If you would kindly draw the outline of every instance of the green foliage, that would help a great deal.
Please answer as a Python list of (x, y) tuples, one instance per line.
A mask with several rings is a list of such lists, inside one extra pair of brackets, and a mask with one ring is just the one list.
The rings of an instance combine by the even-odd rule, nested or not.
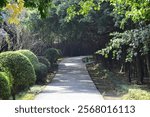
[[(52, 5), (52, 0), (33, 0), (35, 1), (31, 0), (33, 1), (29, 0), (24, 0), (25, 3), (25, 7), (38, 9), (39, 12), (42, 18), (46, 18), (44, 17), (48, 16), (48, 12)], [(11, 2), (11, 0), (0, 0), (0, 9), (6, 7), (6, 4), (9, 2)]]
[(49, 14), (48, 13), (49, 10), (52, 6), (52, 0), (33, 0), (35, 1), (31, 0), (33, 1), (29, 0), (24, 0), (25, 2), (25, 7), (33, 8), (37, 8), (42, 18), (46, 18)]
[(101, 6), (104, 2), (109, 2), (113, 7), (113, 14), (115, 15), (117, 14), (119, 18), (121, 15), (121, 22), (120, 26), (123, 28), (125, 23), (130, 19), (135, 22), (146, 21), (150, 21), (150, 10), (149, 5), (150, 7), (150, 1), (148, 0), (116, 0), (84, 0), (80, 0), (80, 2), (78, 2), (74, 5), (70, 5), (70, 6), (67, 11), (68, 15), (68, 20), (72, 20), (75, 16), (79, 15), (83, 15), (84, 16), (88, 14), (90, 14), (91, 11), (96, 10), (100, 10)]
[(42, 56), (38, 56), (38, 59), (40, 63), (42, 63), (47, 66), (48, 70), (52, 69), (51, 68), (51, 65), (49, 61), (48, 62), (48, 58), (47, 60), (46, 58)]
[(37, 78), (36, 82), (38, 83), (43, 82), (45, 82), (45, 78), (48, 72), (48, 70), (47, 66), (39, 62), (38, 58), (37, 57), (34, 53), (29, 50), (18, 50), (20, 51), (16, 51), (22, 54), (28, 58), (31, 62), (34, 68), (36, 75), (36, 80)]
[(10, 73), (12, 77), (13, 85), (12, 90), (13, 88), (13, 93), (16, 93), (24, 89), (29, 88), (29, 86), (33, 85), (35, 82), (36, 78), (34, 70), (32, 65), (28, 58), (21, 54), (17, 52), (4, 52), (0, 54), (0, 66), (1, 70), (7, 73)]
[(51, 65), (52, 65), (57, 62), (58, 59), (60, 55), (58, 50), (54, 48), (49, 48), (51, 49), (47, 49), (45, 53), (45, 57), (50, 61)]
[(11, 85), (10, 79), (7, 74), (8, 73), (2, 72), (0, 72), (0, 98), (5, 99), (9, 99), (9, 98), (11, 94), (11, 89), (12, 83)]
[(21, 53), (22, 54), (27, 57), (30, 61), (32, 64), (34, 68), (35, 66), (35, 65), (39, 63), (37, 56), (32, 52), (29, 50), (18, 50), (17, 52)]
[(114, 7), (114, 13), (119, 15), (123, 15), (125, 17), (122, 20), (121, 26), (122, 25), (123, 27), (124, 23), (129, 19), (133, 19), (131, 20), (135, 22), (144, 21), (149, 21), (150, 19), (150, 1), (148, 0), (125, 0), (127, 1), (121, 0), (110, 0), (110, 2)]
[[(81, 9), (78, 9), (78, 5), (80, 1), (80, 0), (76, 1), (72, 0), (66, 2), (65, 0), (53, 0), (53, 3), (55, 7), (52, 8), (50, 12), (50, 16), (45, 19), (41, 19), (37, 18), (37, 14), (33, 14), (31, 17), (31, 21), (32, 25), (29, 25), (32, 27), (32, 31), (35, 36), (36, 42), (39, 38), (39, 41), (43, 41), (44, 45), (49, 43), (49, 47), (53, 47), (57, 42), (62, 52), (63, 50), (63, 54), (69, 56), (85, 54), (89, 48), (93, 47), (95, 49), (90, 49), (88, 54), (91, 54), (96, 50), (100, 40), (100, 35), (104, 33), (108, 35), (108, 34), (114, 30), (114, 24), (112, 16), (110, 16), (111, 10), (112, 12), (112, 8), (108, 3), (104, 3), (99, 7), (101, 7), (100, 11), (94, 10), (94, 9), (88, 14), (85, 13), (84, 16), (79, 14), (80, 15), (75, 16), (70, 22), (67, 22), (67, 17), (69, 17), (68, 9), (72, 6), (73, 6), (77, 7), (76, 11)], [(36, 49), (35, 48), (36, 51), (41, 50), (35, 47)], [(85, 2), (81, 2), (80, 5), (81, 3), (83, 4)]]
[(69, 21), (72, 20), (75, 16), (80, 15), (86, 16), (93, 10), (100, 10), (100, 3), (102, 2), (95, 0), (82, 0), (78, 1), (75, 1), (73, 2), (77, 4), (73, 4), (73, 3), (72, 1), (72, 5), (70, 5), (67, 9), (67, 14), (68, 14), (66, 18), (68, 22)]
[(46, 82), (46, 78), (48, 71), (48, 69), (46, 65), (41, 63), (37, 64), (36, 63), (35, 70), (37, 78), (36, 82), (39, 83), (45, 83)]
[[(106, 57), (108, 57), (111, 52), (113, 56), (113, 58), (119, 59), (123, 56), (122, 55), (126, 53), (126, 58), (124, 58), (126, 61), (127, 62), (129, 61), (130, 63), (133, 59), (133, 58), (137, 56), (137, 53), (140, 53), (142, 55), (147, 55), (150, 50), (150, 29), (150, 25), (149, 25), (142, 28), (130, 30), (126, 31), (122, 33), (115, 33), (111, 34), (113, 37), (110, 41), (106, 48), (103, 49), (96, 52), (97, 54), (101, 54)], [(122, 53), (123, 52), (125, 53)]]
[[(45, 82), (45, 79), (48, 72), (48, 69), (47, 66), (48, 64), (46, 63), (46, 61), (43, 60), (45, 62), (45, 64), (40, 63), (37, 57), (33, 52), (31, 52), (30, 50), (20, 50), (18, 52), (21, 53), (26, 56), (26, 57), (29, 58), (30, 61), (30, 60), (33, 66), (36, 74), (36, 78), (37, 80), (36, 81), (37, 83)], [(47, 64), (46, 66), (45, 64)]]
[(6, 4), (8, 0), (1, 0), (0, 3), (0, 8), (4, 7)]
[[(49, 14), (50, 10), (57, 9), (57, 13), (59, 13), (58, 10), (62, 8), (62, 6), (66, 9), (67, 7), (67, 21), (69, 21), (76, 17), (77, 16), (83, 15), (84, 16), (88, 15), (92, 11), (100, 10), (101, 6), (104, 2), (109, 2), (114, 8), (113, 13), (114, 11), (114, 14), (122, 15), (123, 16), (121, 24), (123, 27), (123, 24), (129, 19), (133, 19), (131, 20), (135, 22), (144, 21), (149, 21), (150, 17), (150, 7), (149, 9), (150, 4), (149, 0), (124, 0), (126, 1), (122, 0), (71, 0), (67, 1), (63, 0), (35, 0), (37, 1), (24, 0), (25, 2), (25, 7), (29, 7), (36, 8), (38, 9), (40, 14), (42, 18), (46, 18)], [(0, 5), (1, 8), (5, 6), (5, 4), (10, 0), (1, 0)]]

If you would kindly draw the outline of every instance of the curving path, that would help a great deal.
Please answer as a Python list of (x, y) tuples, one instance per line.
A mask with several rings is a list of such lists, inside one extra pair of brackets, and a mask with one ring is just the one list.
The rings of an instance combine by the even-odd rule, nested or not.
[(95, 100), (103, 100), (103, 98), (102, 96), (96, 88), (87, 71), (86, 68), (85, 64), (82, 62), (82, 58), (84, 57), (73, 57), (71, 58), (66, 58), (60, 63), (58, 72), (51, 83), (48, 85), (46, 87), (39, 95), (37, 95), (35, 99), (38, 100), (76, 100), (90, 100), (88, 99)]

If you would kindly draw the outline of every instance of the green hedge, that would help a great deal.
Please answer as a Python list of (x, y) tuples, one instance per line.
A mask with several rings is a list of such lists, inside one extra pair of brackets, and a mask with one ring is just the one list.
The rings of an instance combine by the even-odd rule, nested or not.
[(52, 65), (57, 62), (58, 58), (59, 58), (60, 54), (58, 50), (54, 48), (50, 48), (48, 49), (47, 49), (45, 53), (45, 57), (48, 59), (51, 64)]
[(12, 84), (9, 77), (8, 77), (7, 73), (3, 72), (0, 72), (0, 98), (3, 99), (9, 99), (9, 98), (11, 94), (11, 90)]
[(46, 82), (46, 78), (48, 71), (47, 66), (45, 64), (39, 63), (40, 64), (36, 64), (35, 69), (35, 70), (37, 77), (36, 83), (45, 83)]
[[(12, 93), (13, 99), (15, 99), (15, 94), (23, 90), (27, 89), (36, 82), (38, 83), (42, 83), (46, 82), (46, 78), (48, 71), (48, 67), (50, 67), (50, 63), (49, 62), (46, 58), (42, 57), (38, 60), (38, 59), (34, 53), (28, 50), (20, 50), (16, 51), (11, 51), (0, 53), (0, 99), (9, 99), (9, 98)], [(43, 62), (45, 64), (42, 64)], [(42, 63), (40, 63), (41, 61)], [(40, 59), (40, 62), (39, 61)]]
[(52, 69), (51, 68), (51, 65), (47, 58), (46, 58), (42, 56), (38, 56), (38, 59), (40, 63), (42, 63), (47, 66), (48, 70)]
[(29, 50), (19, 50), (16, 52), (18, 52), (24, 55), (28, 58), (29, 58), (29, 59), (33, 65), (36, 75), (37, 81), (36, 79), (36, 83), (44, 82), (47, 74), (48, 73), (48, 69), (47, 66), (39, 62), (38, 58), (37, 57), (34, 53)]
[(0, 65), (1, 71), (4, 71), (11, 74), (12, 75), (13, 83), (12, 91), (14, 91), (11, 93), (16, 94), (18, 92), (27, 88), (35, 83), (36, 77), (34, 69), (31, 63), (28, 58), (18, 52), (4, 52), (0, 54)]
[(32, 52), (29, 50), (20, 50), (16, 51), (24, 55), (29, 59), (33, 66), (34, 66), (39, 63), (37, 56)]

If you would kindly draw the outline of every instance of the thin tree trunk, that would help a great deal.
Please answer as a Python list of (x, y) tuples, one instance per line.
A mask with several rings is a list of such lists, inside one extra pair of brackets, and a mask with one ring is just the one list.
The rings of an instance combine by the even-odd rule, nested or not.
[(150, 76), (150, 55), (146, 55), (146, 62), (148, 73), (149, 78)]
[(12, 89), (11, 92), (13, 100), (17, 99), (16, 98), (14, 89)]
[(138, 76), (136, 77), (138, 77), (137, 81), (138, 79), (138, 84), (143, 84), (144, 74), (143, 67), (143, 63), (140, 53), (138, 53), (137, 56), (136, 60), (137, 59), (136, 63), (137, 61), (137, 72)]
[(129, 67), (128, 72), (128, 80), (131, 84), (131, 63), (128, 63), (128, 69)]

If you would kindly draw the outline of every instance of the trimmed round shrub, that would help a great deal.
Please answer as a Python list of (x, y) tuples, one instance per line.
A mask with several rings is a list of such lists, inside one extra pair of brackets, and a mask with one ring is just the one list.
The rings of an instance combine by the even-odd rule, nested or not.
[(57, 62), (58, 59), (60, 55), (58, 50), (54, 48), (49, 48), (51, 49), (47, 49), (45, 53), (45, 57), (50, 61), (51, 65), (52, 65)]
[(18, 50), (17, 52), (21, 53), (22, 54), (28, 58), (32, 64), (34, 66), (39, 63), (37, 56), (32, 52), (29, 50)]
[(37, 77), (36, 83), (45, 83), (46, 82), (46, 78), (48, 71), (47, 66), (45, 64), (39, 63), (40, 64), (36, 64), (35, 69), (35, 70)]
[(10, 73), (12, 77), (12, 93), (15, 94), (18, 92), (27, 88), (35, 83), (36, 77), (34, 69), (31, 63), (28, 58), (21, 54), (17, 52), (4, 52), (0, 54), (0, 65), (1, 71), (5, 71), (6, 73)]
[(38, 56), (38, 58), (39, 62), (45, 64), (47, 67), (49, 71), (51, 69), (51, 65), (47, 58), (46, 58), (42, 56)]
[(34, 68), (36, 75), (36, 83), (39, 83), (44, 81), (47, 74), (48, 70), (47, 66), (39, 62), (38, 58), (37, 57), (34, 53), (29, 50), (18, 50), (17, 52), (21, 53), (22, 54), (28, 58), (31, 62)]
[(9, 99), (9, 98), (11, 94), (11, 87), (12, 85), (10, 79), (6, 73), (4, 72), (0, 72), (0, 98), (3, 99)]

